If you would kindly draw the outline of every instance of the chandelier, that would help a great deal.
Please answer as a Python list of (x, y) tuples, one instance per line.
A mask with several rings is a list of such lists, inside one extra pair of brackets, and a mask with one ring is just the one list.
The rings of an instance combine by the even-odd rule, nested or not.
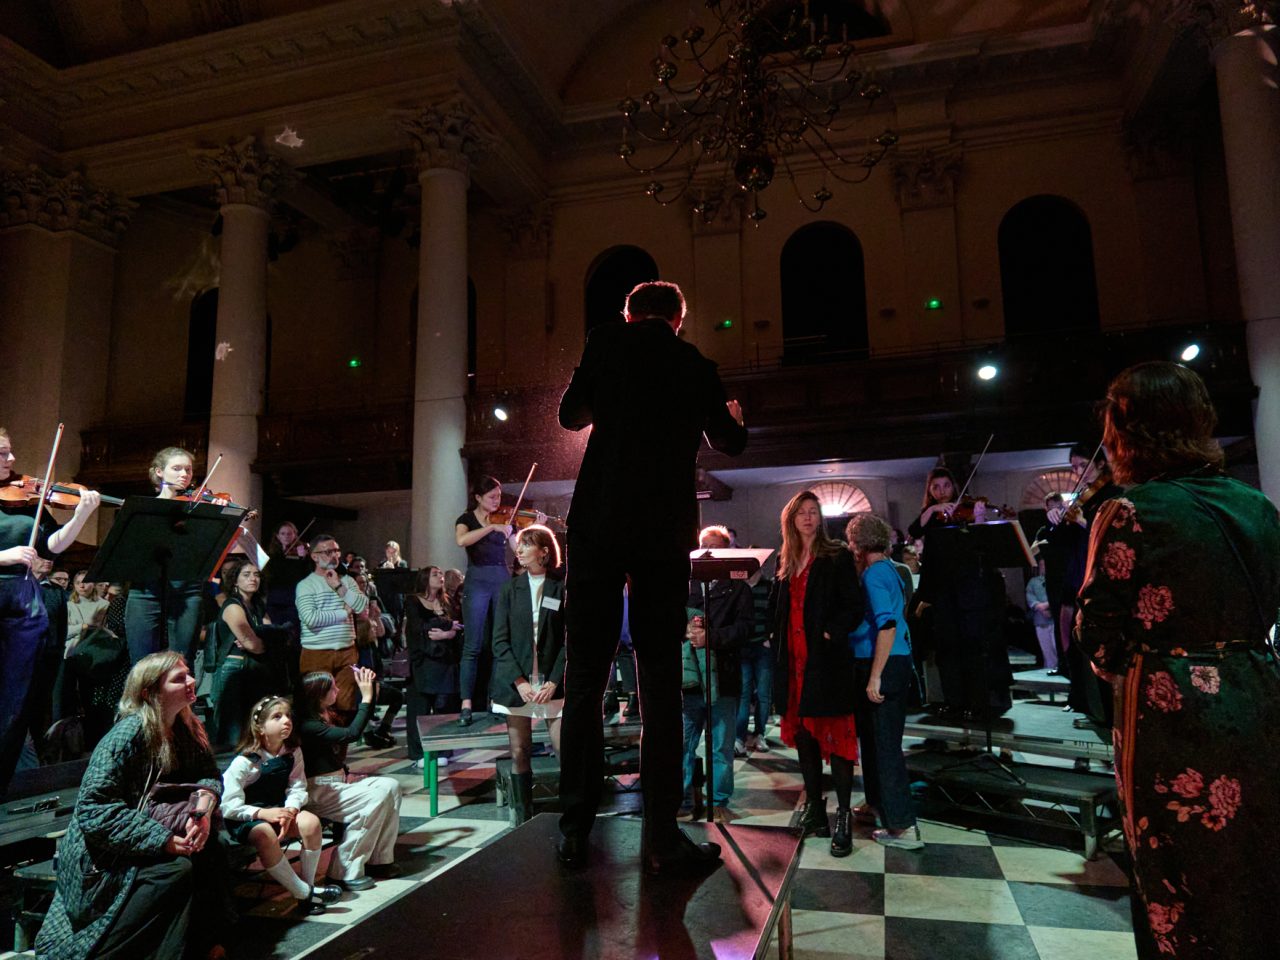
[[(618, 104), (624, 120), (618, 154), (632, 170), (651, 177), (644, 192), (663, 206), (689, 195), (695, 212), (708, 223), (736, 191), (749, 195), (747, 216), (758, 223), (767, 215), (758, 198), (782, 169), (807, 211), (818, 212), (833, 197), (827, 179), (854, 184), (864, 182), (899, 137), (888, 128), (866, 144), (864, 152), (847, 155), (837, 144), (854, 122), (852, 105), (862, 102), (868, 109), (886, 90), (856, 68), (846, 23), (838, 40), (831, 35), (828, 16), (811, 16), (809, 0), (704, 0), (716, 22), (709, 35), (701, 25), (690, 25), (679, 38), (666, 34), (650, 66), (656, 83), (637, 100), (629, 94)], [(795, 164), (812, 169), (814, 160), (820, 168), (820, 186), (807, 194), (800, 189)], [(646, 166), (637, 155), (637, 147), (648, 144), (663, 148), (658, 161)], [(696, 76), (684, 80), (681, 69)]]

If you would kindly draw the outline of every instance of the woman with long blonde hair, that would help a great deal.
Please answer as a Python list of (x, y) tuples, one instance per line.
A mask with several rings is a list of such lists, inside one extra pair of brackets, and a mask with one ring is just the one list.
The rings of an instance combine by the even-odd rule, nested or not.
[[(59, 864), (56, 893), (35, 946), (38, 956), (60, 960), (149, 957), (165, 959), (219, 954), (215, 932), (233, 921), (226, 861), (211, 820), (222, 795), (222, 781), (202, 724), (191, 710), (197, 686), (182, 656), (174, 651), (161, 651), (142, 658), (129, 673), (119, 707), (120, 718), (94, 750), (83, 779), (69, 829), (58, 845)], [(187, 820), (174, 831), (149, 815), (145, 803), (153, 785), (166, 782), (192, 785), (194, 806)]]
[(806, 836), (832, 837), (821, 788), (823, 760), (830, 761), (838, 802), (836, 836), (832, 843), (832, 855), (842, 856), (851, 851), (849, 818), (854, 764), (859, 754), (853, 713), (857, 701), (852, 650), (848, 636), (863, 615), (863, 597), (853, 559), (842, 542), (829, 538), (825, 530), (820, 501), (814, 493), (804, 489), (789, 501), (781, 513), (782, 548), (770, 607), (771, 639), (778, 658), (774, 678), (774, 702), (781, 716), (781, 738), (797, 750), (807, 797), (802, 824)]

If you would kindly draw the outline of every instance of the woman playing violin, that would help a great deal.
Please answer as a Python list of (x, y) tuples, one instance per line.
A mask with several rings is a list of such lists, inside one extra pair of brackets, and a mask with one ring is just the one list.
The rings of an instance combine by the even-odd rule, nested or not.
[[(165, 590), (156, 582), (132, 585), (127, 599), (125, 615), (126, 636), (131, 664), (135, 664), (145, 656), (162, 649), (163, 627), (167, 624), (168, 648), (183, 654), (188, 661), (193, 662), (195, 644), (199, 631), (203, 584), (198, 581), (170, 581)], [(155, 453), (147, 474), (160, 499), (172, 499), (185, 494), (191, 486), (194, 474), (194, 456), (181, 447), (167, 447)]]
[[(49, 617), (45, 607), (41, 589), (30, 570), (39, 556), (49, 559), (69, 548), (101, 502), (98, 493), (86, 490), (69, 521), (61, 526), (44, 510), (40, 511), (39, 527), (31, 547), (33, 529), (36, 522), (37, 505), (0, 503), (0, 678), (0, 795), (6, 790), (24, 741), (27, 726), (25, 710), (39, 652), (44, 647), (49, 630)], [(15, 459), (9, 434), (0, 427), (0, 484), (10, 480)]]
[(455, 536), (458, 546), (466, 549), (468, 560), (464, 591), (464, 640), (460, 671), (461, 725), (471, 724), (474, 693), (480, 671), (482, 654), (489, 649), (492, 604), (498, 592), (511, 577), (508, 561), (508, 538), (513, 534), (511, 525), (492, 522), (491, 516), (501, 505), (502, 485), (492, 476), (482, 476), (472, 487), (473, 507), (459, 516), (456, 522)]
[(296, 586), (312, 572), (313, 566), (308, 553), (308, 544), (300, 538), (298, 529), (293, 522), (285, 521), (279, 525), (267, 549), (270, 561), (263, 571), (264, 591), (266, 599), (266, 611), (272, 623), (287, 627), (293, 637), (297, 634), (298, 615), (295, 603)]
[[(981, 716), (988, 708), (994, 716), (1005, 713), (1012, 705), (1009, 687), (1013, 680), (1001, 629), (1005, 591), (999, 570), (982, 562), (967, 540), (941, 534), (958, 522), (956, 478), (948, 469), (939, 467), (928, 474), (921, 517), (910, 526), (910, 536), (925, 539), (920, 585), (915, 597), (917, 614), (924, 622), (933, 647), (943, 698), (942, 712), (969, 718)], [(975, 497), (968, 522), (982, 522), (984, 502)]]

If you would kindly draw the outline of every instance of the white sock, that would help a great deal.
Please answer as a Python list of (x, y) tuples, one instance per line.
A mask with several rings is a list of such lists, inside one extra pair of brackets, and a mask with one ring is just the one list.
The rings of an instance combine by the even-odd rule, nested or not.
[[(267, 868), (267, 872), (271, 876), (293, 896), (298, 899), (306, 899), (310, 893), (310, 884), (306, 882), (295, 873), (290, 862), (285, 856), (274, 865)], [(312, 870), (312, 876), (315, 868), (313, 863)]]
[(319, 849), (313, 850), (302, 848), (300, 862), (300, 874), (303, 881), (311, 888), (314, 884), (317, 870), (322, 851)]

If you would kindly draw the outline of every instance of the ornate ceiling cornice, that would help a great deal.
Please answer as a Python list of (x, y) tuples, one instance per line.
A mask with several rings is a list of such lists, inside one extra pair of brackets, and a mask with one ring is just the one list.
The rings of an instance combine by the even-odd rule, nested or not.
[(38, 166), (32, 164), (24, 171), (0, 171), (0, 229), (26, 225), (34, 225), (53, 232), (72, 231), (114, 248), (127, 228), (135, 205), (90, 183), (81, 172), (75, 171), (65, 175), (52, 174)]

